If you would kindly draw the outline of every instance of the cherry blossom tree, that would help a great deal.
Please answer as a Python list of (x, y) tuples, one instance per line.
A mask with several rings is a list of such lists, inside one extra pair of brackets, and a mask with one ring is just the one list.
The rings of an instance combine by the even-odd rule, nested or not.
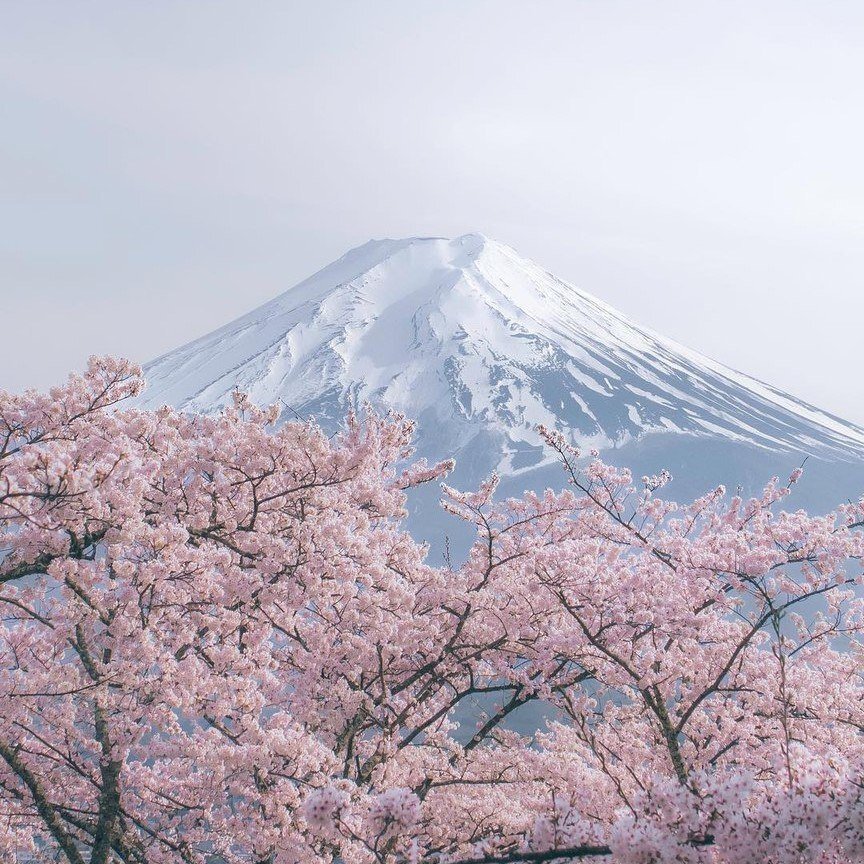
[[(212, 417), (124, 407), (142, 385), (140, 370), (124, 361), (96, 359), (85, 374), (46, 394), (0, 395), (0, 854), (2, 860), (104, 864), (279, 864), (594, 860), (624, 862), (833, 862), (864, 861), (862, 607), (854, 588), (861, 578), (863, 505), (847, 503), (825, 517), (781, 509), (800, 472), (747, 501), (718, 489), (683, 507), (662, 498), (666, 474), (634, 483), (628, 473), (573, 450), (559, 433), (541, 430), (564, 467), (568, 489), (496, 503), (494, 478), (472, 493), (443, 487), (444, 507), (476, 528), (476, 543), (460, 566), (433, 567), (402, 525), (408, 488), (444, 478), (453, 463), (410, 464), (412, 424), (401, 416), (349, 418), (344, 433), (331, 439), (312, 423), (287, 422), (238, 395), (232, 408)], [(528, 736), (515, 721), (531, 707), (546, 719)]]

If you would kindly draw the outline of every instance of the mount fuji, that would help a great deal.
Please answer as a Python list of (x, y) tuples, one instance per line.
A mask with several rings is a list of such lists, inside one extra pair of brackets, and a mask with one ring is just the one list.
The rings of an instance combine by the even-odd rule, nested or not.
[(788, 472), (808, 456), (816, 468), (807, 506), (825, 506), (864, 491), (864, 430), (636, 324), (595, 297), (554, 276), (505, 245), (476, 233), (459, 237), (369, 241), (254, 311), (144, 366), (148, 385), (138, 403), (146, 408), (166, 404), (188, 411), (211, 411), (229, 402), (234, 389), (246, 390), (258, 404), (284, 403), (287, 416), (313, 417), (326, 429), (336, 429), (349, 408), (368, 402), (378, 409), (396, 409), (418, 420), (418, 453), (435, 459), (455, 454), (460, 482), (471, 485), (495, 469), (515, 492), (564, 479), (549, 472), (549, 455), (539, 442), (537, 424), (559, 429), (579, 445), (600, 449), (608, 459), (648, 472), (665, 466), (687, 478), (678, 494), (698, 493), (716, 482), (755, 487), (776, 472)]

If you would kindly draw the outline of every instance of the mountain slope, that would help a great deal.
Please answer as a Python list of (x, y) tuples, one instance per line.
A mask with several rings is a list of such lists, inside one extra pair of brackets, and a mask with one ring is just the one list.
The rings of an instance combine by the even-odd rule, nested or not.
[(363, 403), (400, 410), (418, 420), (420, 451), (428, 456), (482, 451), (483, 470), (496, 467), (511, 476), (543, 462), (535, 427), (540, 423), (566, 430), (580, 444), (606, 449), (662, 432), (739, 443), (765, 451), (813, 454), (828, 461), (857, 461), (864, 453), (864, 431), (635, 324), (596, 298), (554, 277), (507, 246), (475, 234), (450, 240), (441, 238), (369, 241), (268, 303), (220, 329), (145, 366), (149, 384), (140, 402), (150, 408), (165, 402), (187, 410), (207, 411), (226, 403), (235, 388), (246, 389), (259, 404), (281, 401), (300, 416), (314, 415), (325, 427), (337, 426), (348, 406)]

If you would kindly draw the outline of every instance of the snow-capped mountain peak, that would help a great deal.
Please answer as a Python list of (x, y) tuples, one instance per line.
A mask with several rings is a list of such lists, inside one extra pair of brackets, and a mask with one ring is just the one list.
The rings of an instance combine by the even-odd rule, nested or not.
[(607, 448), (654, 432), (672, 432), (740, 441), (771, 450), (814, 452), (830, 458), (848, 458), (864, 454), (864, 431), (641, 327), (591, 295), (556, 278), (506, 245), (474, 233), (455, 238), (417, 238), (369, 241), (276, 298), (222, 328), (147, 365), (148, 385), (141, 402), (149, 407), (164, 403), (205, 412), (226, 403), (235, 388), (246, 390), (259, 404), (281, 401), (300, 416), (314, 415), (325, 426), (338, 424), (348, 406), (365, 402), (402, 411), (418, 420), (421, 450), (435, 457), (460, 451), (479, 439), (498, 448), (498, 466), (511, 474), (542, 459), (535, 427), (541, 423), (561, 429), (582, 444)]

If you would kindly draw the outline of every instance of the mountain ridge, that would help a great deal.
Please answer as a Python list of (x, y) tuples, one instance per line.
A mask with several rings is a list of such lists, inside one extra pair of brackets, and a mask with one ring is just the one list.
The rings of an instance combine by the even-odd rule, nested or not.
[(313, 415), (326, 427), (338, 425), (348, 407), (367, 401), (379, 408), (400, 410), (418, 420), (421, 450), (435, 456), (464, 449), (482, 432), (497, 440), (502, 452), (496, 468), (512, 475), (546, 459), (535, 431), (539, 423), (563, 430), (581, 445), (610, 449), (651, 434), (668, 433), (724, 438), (771, 450), (815, 454), (847, 461), (864, 455), (864, 430), (635, 323), (598, 298), (558, 278), (504, 244), (477, 233), (453, 238), (417, 237), (368, 241), (246, 315), (145, 365), (148, 386), (139, 402), (147, 408), (166, 403), (185, 410), (208, 411), (227, 403), (234, 388), (245, 389), (259, 403), (281, 401), (301, 416)]

